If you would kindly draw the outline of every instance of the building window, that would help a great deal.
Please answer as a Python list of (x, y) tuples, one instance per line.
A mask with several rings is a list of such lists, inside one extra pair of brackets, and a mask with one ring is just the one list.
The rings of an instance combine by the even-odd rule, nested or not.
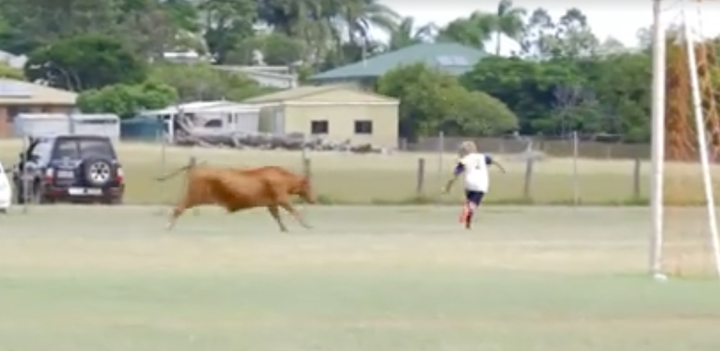
[(359, 121), (355, 121), (354, 128), (355, 134), (372, 134), (373, 132), (373, 126), (372, 121), (366, 120), (357, 120)]
[(318, 120), (314, 121), (311, 121), (311, 134), (328, 134), (329, 130), (329, 126), (328, 121), (324, 120)]

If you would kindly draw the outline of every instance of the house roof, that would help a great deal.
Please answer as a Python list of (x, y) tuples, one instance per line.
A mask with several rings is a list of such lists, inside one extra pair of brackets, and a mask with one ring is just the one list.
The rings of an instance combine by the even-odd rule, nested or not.
[(72, 92), (23, 81), (5, 78), (0, 78), (0, 105), (75, 105), (78, 94)]
[(252, 111), (257, 110), (256, 106), (225, 100), (220, 100), (218, 101), (200, 101), (170, 106), (162, 109), (142, 111), (142, 115), (146, 116), (165, 115), (169, 115), (176, 114), (181, 112), (190, 113), (215, 112), (230, 113), (245, 111)]
[(310, 81), (318, 81), (340, 79), (374, 78), (382, 76), (390, 70), (400, 66), (421, 63), (434, 67), (453, 75), (460, 75), (470, 70), (481, 59), (487, 55), (482, 51), (455, 43), (423, 43), (373, 57), (362, 62), (358, 62), (314, 75), (309, 78)]
[(20, 113), (16, 116), (16, 120), (19, 119), (65, 119), (69, 117), (76, 120), (118, 120), (121, 118), (114, 114), (103, 114), (99, 113), (95, 114), (71, 113), (72, 114), (62, 113)]
[(326, 91), (337, 89), (337, 86), (323, 86), (319, 87), (315, 86), (302, 86), (295, 88), (281, 91), (259, 96), (245, 100), (244, 103), (262, 103), (284, 101), (296, 99), (320, 93)]
[(296, 100), (336, 90), (346, 90), (358, 92), (366, 96), (372, 96), (378, 100), (391, 101), (397, 101), (390, 97), (380, 95), (365, 91), (361, 91), (353, 87), (345, 85), (339, 84), (337, 85), (315, 86), (304, 86), (292, 89), (272, 93), (245, 100), (244, 103), (259, 104), (281, 102)]

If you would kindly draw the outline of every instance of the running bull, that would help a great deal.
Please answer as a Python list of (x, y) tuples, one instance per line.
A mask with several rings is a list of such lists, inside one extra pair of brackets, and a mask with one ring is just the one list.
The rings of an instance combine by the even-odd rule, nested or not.
[(310, 181), (308, 177), (296, 174), (281, 167), (271, 166), (249, 169), (225, 168), (200, 165), (196, 166), (185, 166), (156, 180), (164, 181), (184, 172), (188, 173), (185, 193), (172, 212), (167, 226), (168, 230), (173, 228), (178, 218), (188, 209), (203, 205), (218, 205), (226, 209), (229, 214), (242, 210), (258, 207), (266, 207), (279, 226), (281, 231), (286, 232), (287, 228), (281, 219), (279, 209), (282, 208), (292, 215), (301, 225), (307, 228), (311, 228), (293, 206), (291, 202), (291, 195), (297, 195), (307, 203), (315, 203), (315, 198)]

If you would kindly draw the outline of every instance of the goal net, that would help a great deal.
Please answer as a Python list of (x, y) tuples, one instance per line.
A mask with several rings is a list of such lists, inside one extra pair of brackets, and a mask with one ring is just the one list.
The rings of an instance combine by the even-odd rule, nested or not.
[(666, 30), (654, 38), (663, 40), (653, 50), (655, 58), (660, 54), (665, 59), (654, 66), (654, 85), (661, 84), (665, 92), (654, 91), (653, 170), (653, 207), (654, 233), (651, 254), (652, 273), (661, 273), (673, 276), (692, 277), (720, 276), (720, 253), (715, 206), (719, 199), (715, 196), (720, 183), (720, 121), (718, 114), (720, 106), (720, 67), (718, 63), (718, 42), (703, 35), (703, 2), (684, 1), (673, 10), (665, 10), (662, 17), (675, 17), (660, 27)]

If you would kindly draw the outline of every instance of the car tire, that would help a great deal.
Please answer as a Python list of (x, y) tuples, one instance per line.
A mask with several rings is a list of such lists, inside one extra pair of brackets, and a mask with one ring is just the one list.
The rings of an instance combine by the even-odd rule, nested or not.
[(88, 185), (92, 186), (101, 187), (106, 185), (114, 179), (116, 175), (116, 171), (110, 161), (105, 159), (86, 159), (81, 166), (82, 172), (82, 177), (84, 178)]

